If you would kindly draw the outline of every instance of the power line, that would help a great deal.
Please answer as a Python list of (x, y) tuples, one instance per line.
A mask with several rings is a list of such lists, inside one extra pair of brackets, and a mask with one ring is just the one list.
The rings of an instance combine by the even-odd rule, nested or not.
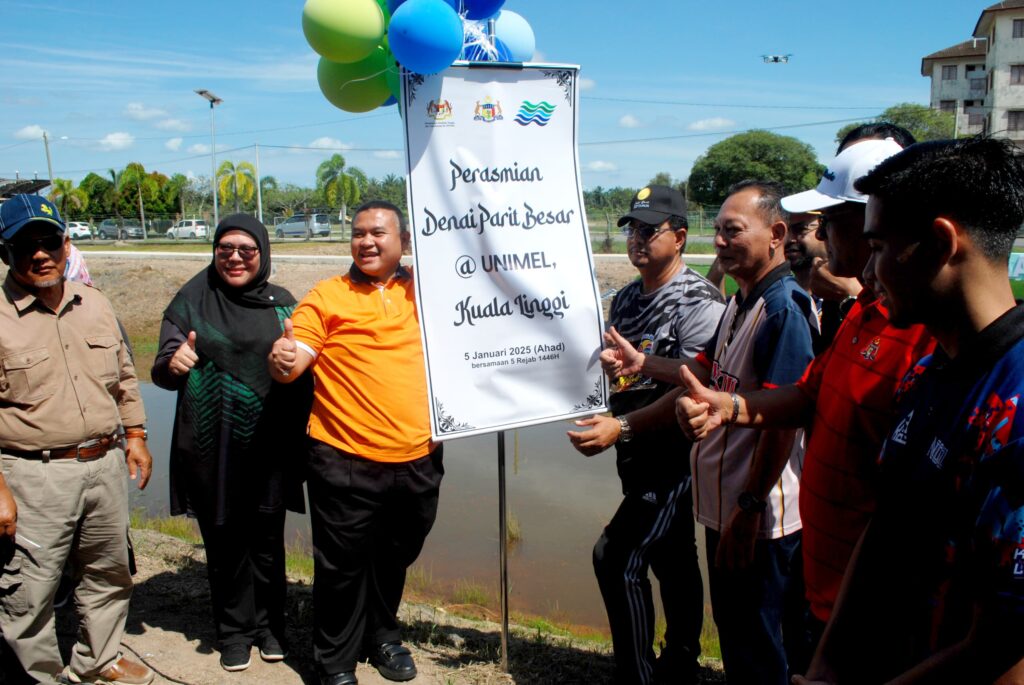
[(755, 129), (730, 130), (666, 136), (643, 138), (619, 139), (601, 141), (581, 142), (579, 146), (594, 146), (651, 142), (713, 136), (731, 135), (748, 132), (754, 130), (763, 130), (768, 131), (827, 125), (841, 124), (864, 121), (864, 117), (858, 118), (823, 121), (768, 127), (759, 127)]
[(624, 98), (593, 96), (581, 96), (581, 99), (590, 100), (639, 104), (652, 104), (697, 107), (712, 107), (746, 109), (827, 110), (880, 110), (886, 108), (883, 106), (836, 106), (814, 105), (777, 105), (755, 104), (717, 103), (706, 103), (668, 100)]

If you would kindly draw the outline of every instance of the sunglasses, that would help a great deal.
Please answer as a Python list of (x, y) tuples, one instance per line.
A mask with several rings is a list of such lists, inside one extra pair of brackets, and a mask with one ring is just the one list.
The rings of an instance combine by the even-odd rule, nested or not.
[(258, 246), (244, 245), (237, 245), (221, 242), (216, 244), (215, 248), (217, 256), (224, 259), (230, 258), (233, 254), (237, 252), (240, 258), (245, 261), (251, 261), (260, 251)]
[(65, 239), (63, 235), (53, 234), (38, 238), (17, 239), (7, 244), (9, 248), (15, 255), (22, 256), (28, 256), (36, 254), (40, 249), (51, 253), (56, 252), (63, 247)]
[(622, 228), (623, 235), (628, 239), (634, 239), (643, 242), (648, 242), (661, 233), (671, 231), (671, 227), (660, 228), (659, 226), (637, 222), (637, 226), (627, 225)]

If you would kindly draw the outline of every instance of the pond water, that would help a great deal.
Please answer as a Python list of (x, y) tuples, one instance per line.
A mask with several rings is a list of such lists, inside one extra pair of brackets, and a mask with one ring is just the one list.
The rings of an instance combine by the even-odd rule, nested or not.
[[(506, 432), (507, 491), (509, 511), (519, 523), (522, 539), (509, 550), (510, 604), (512, 609), (607, 630), (607, 619), (591, 565), (591, 547), (621, 501), (620, 484), (616, 474), (613, 451), (588, 459), (571, 448), (564, 433), (572, 427), (569, 422), (557, 422)], [(466, 581), (484, 589), (494, 598), (498, 593), (498, 531), (497, 440), (495, 434), (449, 441), (445, 445), (446, 474), (442, 487), (437, 521), (416, 564), (430, 581), (444, 586)], [(145, 383), (142, 392), (149, 420), (150, 445), (154, 460), (154, 476), (146, 491), (133, 490), (132, 507), (143, 507), (152, 515), (168, 513), (168, 463), (171, 426), (174, 413), (175, 394)], [(288, 539), (309, 543), (309, 518), (289, 512), (287, 522)], [(703, 558), (703, 531), (697, 536)]]

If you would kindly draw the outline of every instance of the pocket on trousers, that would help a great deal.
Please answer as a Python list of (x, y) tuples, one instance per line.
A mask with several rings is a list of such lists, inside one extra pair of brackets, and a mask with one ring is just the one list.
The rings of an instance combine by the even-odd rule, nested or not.
[[(28, 604), (23, 587), (23, 577), (21, 571), (23, 557), (19, 553), (15, 552), (12, 557), (0, 569), (0, 607), (8, 616), (15, 617), (24, 615), (27, 611)], [(14, 544), (8, 541), (0, 544), (7, 545)]]
[(3, 371), (4, 382), (0, 386), (0, 399), (5, 399), (15, 404), (25, 404), (48, 398), (55, 392), (57, 376), (52, 371), (52, 364), (48, 348), (43, 347), (9, 354), (0, 361)]

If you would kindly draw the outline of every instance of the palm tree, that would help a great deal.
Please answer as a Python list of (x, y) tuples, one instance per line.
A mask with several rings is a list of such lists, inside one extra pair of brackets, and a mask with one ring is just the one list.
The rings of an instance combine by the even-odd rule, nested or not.
[(368, 180), (364, 172), (354, 167), (345, 170), (345, 158), (340, 154), (335, 154), (319, 165), (316, 172), (317, 188), (322, 194), (327, 205), (331, 207), (341, 204), (342, 237), (344, 237), (344, 219), (347, 213), (347, 206), (360, 202), (363, 191), (368, 186)]
[(51, 202), (59, 203), (61, 215), (67, 221), (69, 217), (69, 207), (77, 213), (85, 210), (89, 203), (89, 197), (87, 193), (81, 189), (75, 187), (72, 180), (55, 178), (52, 185), (52, 190), (48, 197)]
[(154, 178), (147, 173), (142, 164), (133, 162), (128, 164), (124, 170), (119, 174), (116, 181), (119, 191), (131, 190), (135, 192), (139, 211), (139, 215), (143, 230), (143, 238), (148, 239), (145, 216), (144, 199), (152, 201), (157, 195), (159, 191), (159, 185)]
[(235, 213), (240, 212), (240, 202), (250, 202), (255, 192), (256, 169), (250, 162), (241, 162), (237, 165), (226, 159), (219, 167), (217, 173), (219, 194), (226, 200), (231, 197), (234, 201)]

